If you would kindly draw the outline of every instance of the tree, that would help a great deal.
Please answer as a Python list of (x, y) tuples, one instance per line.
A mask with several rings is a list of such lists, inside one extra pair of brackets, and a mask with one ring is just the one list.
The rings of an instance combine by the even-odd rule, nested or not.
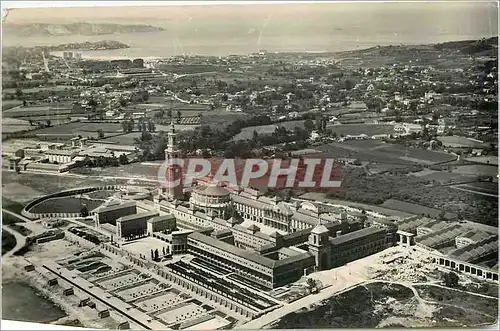
[(129, 132), (128, 129), (129, 125), (127, 120), (123, 120), (125, 121), (121, 122), (123, 132)]
[(17, 88), (15, 92), (15, 95), (18, 100), (20, 100), (23, 95), (23, 93), (21, 89), (19, 88)]
[(308, 131), (313, 131), (315, 126), (314, 125), (313, 121), (310, 119), (306, 119), (308, 120), (305, 120), (304, 124), (304, 128)]
[(105, 137), (104, 133), (102, 129), (98, 129), (97, 131), (98, 137), (98, 139), (104, 139)]
[(121, 154), (118, 159), (119, 163), (123, 165), (128, 164), (128, 162), (129, 162), (126, 154)]
[(131, 120), (127, 121), (127, 132), (132, 132), (134, 127), (134, 123), (133, 119), (129, 119)]
[(441, 210), (438, 216), (438, 219), (442, 221), (446, 220), (445, 215), (445, 211), (443, 210)]
[(87, 217), (89, 214), (88, 207), (85, 205), (83, 205), (80, 210), (81, 217)]
[(316, 280), (312, 279), (313, 278), (308, 278), (306, 282), (306, 284), (310, 293), (313, 293), (316, 289), (317, 291), (317, 284)]
[(457, 274), (455, 272), (451, 271), (445, 274), (444, 273), (443, 279), (446, 286), (449, 287), (455, 288), (459, 286), (459, 278)]
[(154, 122), (150, 120), (150, 122), (149, 120), (147, 124), (148, 128), (148, 131), (151, 132), (155, 132), (156, 128)]

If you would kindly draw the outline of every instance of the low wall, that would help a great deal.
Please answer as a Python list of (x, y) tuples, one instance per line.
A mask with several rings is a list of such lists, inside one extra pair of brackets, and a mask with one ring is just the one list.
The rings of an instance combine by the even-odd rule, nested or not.
[[(66, 218), (70, 218), (81, 217), (80, 213), (35, 213), (28, 211), (36, 205), (48, 199), (64, 197), (97, 191), (126, 189), (128, 186), (110, 185), (107, 186), (95, 187), (88, 187), (72, 189), (59, 192), (43, 196), (32, 201), (25, 206), (21, 213), (24, 216), (30, 219), (35, 219), (55, 217)], [(94, 211), (89, 211), (89, 215), (94, 215)]]

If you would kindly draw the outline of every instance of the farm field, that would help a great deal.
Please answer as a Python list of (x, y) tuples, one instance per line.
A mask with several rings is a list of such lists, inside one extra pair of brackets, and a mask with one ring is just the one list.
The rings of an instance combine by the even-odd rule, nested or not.
[(494, 156), (480, 156), (476, 157), (469, 157), (464, 159), (467, 161), (468, 161), (476, 163), (486, 164), (493, 165), (497, 165), (498, 167), (498, 157)]
[(465, 147), (478, 148), (482, 148), (486, 145), (484, 143), (473, 140), (465, 137), (455, 136), (443, 136), (438, 138), (438, 140), (442, 142), (444, 147)]
[(394, 125), (390, 124), (332, 124), (328, 124), (326, 129), (330, 129), (338, 135), (336, 136), (347, 135), (356, 135), (365, 134), (369, 136), (380, 134), (388, 134), (393, 133)]
[(17, 107), (23, 104), (23, 102), (18, 100), (2, 100), (2, 111), (16, 107)]
[(29, 124), (29, 122), (24, 120), (13, 118), (4, 117), (3, 119), (2, 117), (2, 132), (5, 133), (9, 133), (36, 129), (36, 127)]
[(458, 166), (453, 168), (452, 172), (455, 173), (465, 175), (474, 175), (478, 176), (481, 175), (488, 176), (492, 176), (496, 177), (498, 174), (498, 166), (488, 165), (482, 165), (478, 164), (476, 165), (464, 165)]
[(134, 145), (135, 143), (135, 138), (140, 138), (142, 133), (138, 132), (132, 132), (130, 133), (111, 136), (110, 136), (100, 140), (100, 141), (108, 143), (113, 143), (123, 145)]
[(414, 164), (432, 164), (452, 161), (456, 159), (456, 156), (452, 154), (415, 148), (406, 147), (401, 145), (384, 143), (383, 141), (367, 139), (368, 140), (352, 140), (339, 143), (329, 143), (316, 148), (321, 150), (333, 157), (348, 157), (357, 158), (363, 161), (378, 163), (382, 165), (395, 165), (408, 166)]
[[(74, 86), (64, 85), (59, 85), (55, 86), (38, 87), (34, 88), (27, 88), (21, 89), (23, 93), (34, 93), (42, 91), (62, 91), (66, 90), (75, 89), (75, 87)], [(14, 88), (10, 88), (6, 89), (2, 89), (4, 93), (15, 93), (16, 89)]]
[(471, 175), (467, 175), (445, 171), (434, 171), (430, 170), (430, 173), (419, 176), (418, 173), (411, 174), (426, 180), (433, 181), (441, 184), (450, 183), (460, 183), (469, 182), (477, 180), (477, 176), (472, 174)]
[[(264, 135), (268, 134), (272, 134), (275, 130), (277, 126), (284, 127), (289, 130), (293, 130), (295, 127), (299, 127), (303, 128), (304, 122), (303, 120), (298, 120), (296, 121), (290, 121), (277, 123), (268, 125), (249, 127), (242, 129), (242, 131), (233, 138), (234, 141), (251, 139), (253, 136), (253, 132), (256, 131), (260, 134)], [(226, 123), (229, 124), (230, 122)]]
[(2, 111), (2, 115), (5, 119), (5, 117), (20, 117), (43, 116), (47, 116), (48, 119), (50, 115), (58, 116), (56, 115), (64, 115), (68, 116), (72, 111), (72, 107), (69, 105), (60, 105), (58, 106), (39, 106), (21, 107), (13, 108), (6, 110)]
[(498, 182), (472, 182), (474, 183), (469, 183), (460, 185), (456, 185), (456, 188), (457, 187), (473, 191), (481, 192), (482, 193), (493, 194), (498, 195)]
[(474, 156), (472, 157), (468, 157), (464, 159), (467, 161), (468, 161), (476, 163), (489, 164), (498, 166), (498, 156)]
[(70, 123), (39, 129), (32, 132), (35, 134), (41, 139), (49, 141), (59, 141), (64, 140), (66, 141), (75, 136), (80, 135), (83, 137), (90, 137), (97, 138), (97, 130), (102, 130), (106, 137), (122, 134), (123, 132), (121, 123), (99, 123), (73, 122)]

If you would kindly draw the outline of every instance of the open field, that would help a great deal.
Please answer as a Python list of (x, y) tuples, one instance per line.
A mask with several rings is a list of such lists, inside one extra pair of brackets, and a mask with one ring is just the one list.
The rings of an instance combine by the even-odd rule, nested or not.
[(139, 178), (158, 179), (158, 170), (162, 163), (162, 161), (151, 161), (153, 162), (131, 163), (126, 165), (122, 165), (117, 168), (113, 167), (103, 168), (96, 168), (90, 169), (90, 174), (92, 177), (107, 176), (129, 177), (134, 178), (141, 179)]
[(352, 140), (339, 143), (334, 142), (323, 145), (317, 147), (317, 149), (322, 151), (330, 157), (347, 157), (356, 158), (363, 161), (385, 165), (387, 169), (397, 166), (410, 166), (414, 164), (432, 164), (452, 161), (456, 159), (456, 155), (440, 152), (407, 147), (396, 144), (390, 144), (377, 140), (367, 140)]
[(303, 128), (304, 122), (303, 120), (297, 120), (295, 121), (289, 121), (272, 124), (268, 125), (256, 126), (243, 128), (241, 132), (233, 138), (234, 141), (251, 139), (253, 136), (253, 132), (256, 131), (260, 134), (264, 135), (267, 134), (271, 134), (275, 131), (276, 127), (284, 127), (289, 130), (293, 130), (295, 127), (299, 127)]
[[(13, 172), (6, 171), (2, 171), (2, 179), (3, 185), (7, 185), (11, 183), (16, 183), (24, 187), (28, 187), (36, 191), (41, 193), (40, 195), (47, 194), (79, 187), (84, 187), (106, 185), (119, 185), (125, 182), (118, 180), (114, 181), (109, 179), (105, 181), (100, 180), (99, 177), (77, 176), (71, 176), (56, 174), (28, 173), (17, 174)], [(21, 189), (14, 192), (9, 190), (9, 200), (17, 202), (26, 202), (26, 195)], [(3, 189), (2, 195), (6, 194)], [(30, 200), (35, 197), (34, 195)]]
[(448, 147), (465, 147), (478, 148), (482, 148), (486, 145), (484, 143), (473, 140), (465, 137), (453, 136), (443, 136), (438, 138), (443, 144), (443, 146)]
[(476, 163), (486, 164), (493, 165), (497, 165), (498, 167), (498, 157), (496, 156), (480, 156), (476, 157), (469, 157), (464, 159), (467, 161), (468, 161)]
[(18, 100), (3, 100), (1, 101), (2, 105), (2, 111), (3, 111), (16, 107), (20, 106), (24, 103), (22, 101)]
[[(5, 182), (6, 178), (3, 178), (4, 183), (2, 186), (2, 198), (20, 202), (26, 202), (43, 195), (43, 193), (28, 186), (17, 182)], [(14, 175), (10, 179), (15, 179)], [(23, 175), (19, 175), (18, 174), (19, 178)]]
[(233, 122), (239, 119), (246, 119), (251, 116), (245, 113), (229, 112), (222, 110), (216, 110), (216, 111), (204, 113), (202, 116), (201, 123), (203, 125), (210, 125), (213, 129), (217, 129), (222, 130)]
[(487, 298), (482, 296), (478, 296), (458, 290), (430, 285), (415, 285), (415, 287), (422, 298), (429, 301), (433, 301), (465, 310), (470, 310), (489, 315), (495, 318), (498, 316), (498, 300), (495, 298)]
[[(62, 91), (74, 89), (76, 88), (74, 86), (64, 85), (58, 85), (56, 86), (50, 86), (31, 88), (25, 88), (20, 90), (24, 93), (34, 93), (42, 91)], [(7, 88), (9, 89), (3, 89), (3, 93), (15, 93), (16, 89), (12, 88)]]
[[(393, 199), (388, 199), (380, 205), (382, 207), (399, 210), (404, 212), (413, 214), (414, 215), (429, 214), (431, 218), (438, 218), (439, 214), (440, 214), (441, 210), (407, 202), (405, 202)], [(452, 219), (456, 218), (456, 214), (452, 213), (445, 213), (445, 218)]]
[(478, 192), (483, 193), (498, 195), (498, 182), (474, 182), (472, 183), (464, 184), (460, 185), (456, 185), (455, 187), (459, 187), (465, 189)]
[(36, 127), (30, 125), (28, 121), (22, 120), (20, 119), (10, 118), (4, 117), (6, 118), (2, 118), (2, 132), (5, 133), (9, 133), (36, 129)]
[(55, 116), (60, 115), (64, 115), (68, 116), (72, 111), (70, 106), (34, 106), (26, 107), (20, 106), (22, 107), (11, 108), (2, 112), (3, 117), (20, 117), (43, 116), (48, 116), (52, 115)]
[(419, 172), (412, 174), (425, 180), (436, 182), (441, 184), (452, 183), (460, 183), (469, 182), (477, 180), (477, 176), (472, 174), (471, 175), (467, 175), (456, 173), (445, 171), (435, 171), (429, 170), (431, 171), (426, 174), (419, 175), (418, 176)]
[(121, 123), (92, 123), (77, 122), (41, 129), (36, 131), (36, 134), (43, 135), (58, 134), (65, 135), (63, 134), (75, 136), (79, 134), (86, 135), (91, 134), (89, 133), (95, 134), (99, 128), (105, 133), (121, 133), (123, 132)]
[(488, 176), (492, 176), (496, 177), (498, 174), (498, 166), (477, 164), (475, 165), (462, 165), (454, 168), (451, 172), (464, 175), (474, 175), (478, 176), (481, 175)]
[[(391, 318), (409, 319), (416, 323), (420, 316), (415, 316), (419, 305), (414, 298), (413, 292), (405, 286), (394, 284), (372, 283), (358, 286), (346, 292), (339, 294), (321, 302), (309, 309), (305, 308), (282, 317), (279, 321), (271, 326), (276, 329), (313, 329), (344, 328), (374, 328), (382, 326), (403, 326), (401, 322), (397, 324), (391, 325)], [(431, 316), (421, 316), (422, 319)]]
[(386, 208), (379, 206), (372, 205), (343, 200), (334, 199), (326, 198), (326, 193), (320, 193), (311, 192), (303, 194), (298, 198), (302, 199), (320, 201), (326, 203), (337, 205), (341, 205), (350, 206), (356, 208), (364, 209), (367, 211), (371, 211), (385, 215), (391, 216), (408, 217), (412, 216), (413, 214), (394, 209)]

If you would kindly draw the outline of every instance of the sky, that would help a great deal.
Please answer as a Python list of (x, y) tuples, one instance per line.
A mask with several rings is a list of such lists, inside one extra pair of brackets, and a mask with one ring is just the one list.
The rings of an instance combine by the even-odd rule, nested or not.
[[(7, 23), (48, 23), (60, 21), (88, 21), (108, 19), (112, 20), (170, 19), (182, 19), (187, 17), (193, 19), (207, 19), (242, 18), (249, 19), (265, 17), (271, 13), (275, 18), (298, 19), (306, 17), (310, 19), (317, 15), (322, 15), (326, 12), (337, 18), (344, 13), (356, 12), (361, 16), (367, 16), (369, 25), (371, 17), (396, 12), (401, 13), (401, 19), (413, 16), (420, 17), (425, 14), (431, 22), (435, 19), (445, 21), (456, 22), (471, 12), (495, 13), (497, 6), (495, 2), (454, 1), (417, 3), (375, 3), (336, 3), (296, 4), (290, 3), (286, 4), (246, 5), (210, 5), (174, 6), (170, 5), (162, 6), (122, 7), (118, 10), (114, 7), (58, 8), (33, 8), (11, 9), (8, 14)], [(35, 2), (46, 6), (47, 1)], [(477, 20), (484, 18), (478, 15)], [(112, 4), (117, 6), (120, 1)], [(420, 22), (424, 25), (427, 20)], [(129, 6), (135, 2), (129, 2)]]

